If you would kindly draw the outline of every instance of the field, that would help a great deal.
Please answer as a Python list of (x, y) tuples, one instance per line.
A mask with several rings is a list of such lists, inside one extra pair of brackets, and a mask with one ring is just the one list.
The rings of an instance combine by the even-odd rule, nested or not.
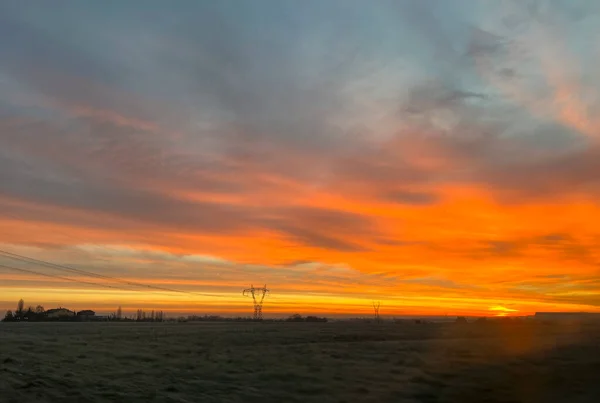
[(458, 324), (272, 323), (109, 323), (0, 323), (0, 402), (320, 402), (596, 402), (600, 401), (600, 328), (593, 326), (562, 326), (536, 323)]

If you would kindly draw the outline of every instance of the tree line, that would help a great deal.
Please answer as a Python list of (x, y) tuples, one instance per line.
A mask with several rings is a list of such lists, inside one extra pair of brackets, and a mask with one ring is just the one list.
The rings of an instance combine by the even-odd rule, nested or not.
[[(124, 315), (120, 305), (115, 312), (105, 316), (96, 316), (93, 311), (87, 310), (76, 312), (63, 308), (53, 309), (47, 310), (41, 305), (25, 307), (25, 303), (23, 299), (19, 299), (16, 310), (8, 310), (5, 315), (3, 322), (16, 322), (27, 321), (31, 322), (50, 321), (80, 321), (91, 320), (114, 321), (143, 322), (152, 322), (175, 321), (182, 322), (205, 321), (217, 321), (221, 322), (238, 321), (255, 321), (255, 319), (248, 317), (225, 317), (217, 315), (204, 315), (202, 316), (194, 315), (166, 318), (163, 311), (146, 311), (142, 309), (138, 309), (133, 316), (129, 317)], [(310, 316), (305, 317), (299, 314), (294, 314), (286, 318), (278, 319), (264, 319), (263, 322), (326, 322), (329, 320), (324, 317)], [(60, 311), (65, 312), (61, 316)]]
[(25, 310), (25, 304), (23, 299), (20, 299), (17, 305), (17, 309), (14, 311), (8, 310), (3, 321), (20, 321), (25, 320), (38, 321), (42, 320), (45, 316), (45, 310), (43, 306), (39, 305), (34, 308), (30, 306)]
[(304, 317), (299, 314), (295, 314), (293, 315), (292, 315), (285, 320), (288, 322), (327, 322), (327, 318), (323, 317), (312, 316), (308, 316)]
[[(258, 320), (251, 317), (225, 317), (218, 315), (189, 315), (168, 319), (172, 321), (185, 322), (254, 322)], [(326, 322), (329, 320), (325, 317), (309, 316), (304, 317), (299, 314), (294, 314), (286, 318), (274, 319), (262, 319), (257, 321), (266, 322)]]
[(163, 311), (156, 311), (156, 312), (153, 310), (149, 312), (147, 312), (141, 309), (138, 309), (136, 313), (135, 321), (140, 322), (162, 322), (164, 319), (164, 315)]
[(96, 316), (94, 311), (89, 310), (85, 310), (77, 312), (62, 308), (46, 310), (43, 306), (39, 305), (35, 307), (31, 306), (25, 309), (25, 303), (23, 299), (19, 299), (16, 310), (8, 310), (3, 318), (2, 322), (17, 322), (26, 321), (30, 322), (51, 321), (73, 321), (92, 320), (115, 321), (157, 322), (161, 322), (165, 320), (163, 311), (153, 311), (147, 312), (139, 308), (133, 317), (124, 317), (121, 306), (119, 306), (115, 312), (105, 316)]

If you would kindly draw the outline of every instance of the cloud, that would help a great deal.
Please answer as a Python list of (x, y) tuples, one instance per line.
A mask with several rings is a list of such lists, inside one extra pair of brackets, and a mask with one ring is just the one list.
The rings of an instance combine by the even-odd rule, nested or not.
[(425, 278), (414, 278), (401, 281), (404, 283), (411, 284), (419, 284), (424, 286), (444, 288), (455, 289), (465, 289), (474, 288), (474, 286), (466, 284), (460, 284), (456, 282), (447, 279), (432, 277)]
[[(13, 4), (0, 5), (0, 209), (0, 242), (39, 248), (58, 260), (71, 258), (61, 252), (82, 244), (88, 259), (115, 259), (111, 270), (137, 277), (146, 268), (152, 281), (214, 281), (221, 286), (246, 276), (272, 281), (281, 289), (334, 294), (347, 287), (361, 296), (406, 294), (416, 302), (422, 288), (432, 301), (440, 289), (458, 305), (468, 304), (463, 290), (469, 289), (478, 307), (491, 305), (495, 292), (522, 303), (597, 303), (589, 294), (598, 284), (582, 280), (595, 274), (598, 202), (597, 87), (589, 41), (596, 33), (597, 6), (548, 4), (543, 7), (408, 1), (365, 6), (359, 2), (334, 1), (326, 3), (261, 2), (257, 5), (191, 4), (168, 7), (153, 1), (141, 9), (123, 3), (99, 7), (78, 3), (31, 8)], [(559, 283), (572, 284), (579, 294), (550, 294)], [(186, 269), (179, 274), (162, 269), (161, 265)], [(102, 245), (118, 245), (117, 252), (107, 253)], [(565, 267), (573, 274), (564, 279)]]
[(544, 275), (538, 276), (538, 277), (546, 279), (568, 279), (569, 277), (568, 275), (564, 274), (550, 274), (548, 275)]
[(412, 205), (425, 205), (434, 203), (438, 201), (436, 195), (426, 193), (412, 192), (399, 191), (397, 192), (391, 192), (385, 195), (390, 200), (398, 203), (402, 203)]

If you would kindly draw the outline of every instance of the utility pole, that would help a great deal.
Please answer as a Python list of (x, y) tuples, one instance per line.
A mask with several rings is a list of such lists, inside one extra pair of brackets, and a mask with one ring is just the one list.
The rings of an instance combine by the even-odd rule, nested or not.
[(253, 300), (254, 311), (253, 316), (253, 320), (263, 320), (262, 311), (262, 307), (265, 296), (271, 292), (267, 289), (265, 283), (264, 287), (255, 287), (251, 284), (251, 288), (245, 289), (243, 292), (243, 296), (251, 296)]
[(379, 309), (380, 307), (380, 301), (373, 301), (373, 306), (375, 314), (375, 319), (378, 324), (380, 321)]

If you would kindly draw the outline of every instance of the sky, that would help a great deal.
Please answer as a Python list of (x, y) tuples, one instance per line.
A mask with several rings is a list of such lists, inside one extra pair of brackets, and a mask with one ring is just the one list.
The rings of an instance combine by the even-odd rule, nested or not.
[(266, 284), (271, 291), (265, 302), (264, 316), (290, 314), (371, 315), (373, 301), (381, 301), (380, 315), (526, 315), (538, 311), (600, 311), (600, 71), (600, 1), (353, 0), (161, 1), (6, 1), (0, 3), (0, 250), (98, 274), (94, 277), (0, 256), (0, 309), (13, 308), (20, 297), (29, 305), (112, 311), (120, 304), (125, 312), (140, 308), (215, 314), (251, 314), (252, 306), (242, 289)]

